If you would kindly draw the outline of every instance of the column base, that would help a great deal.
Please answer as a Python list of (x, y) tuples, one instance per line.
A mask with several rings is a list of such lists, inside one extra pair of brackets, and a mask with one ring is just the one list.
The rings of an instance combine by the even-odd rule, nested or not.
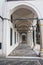
[(43, 49), (40, 49), (40, 57), (43, 57)]

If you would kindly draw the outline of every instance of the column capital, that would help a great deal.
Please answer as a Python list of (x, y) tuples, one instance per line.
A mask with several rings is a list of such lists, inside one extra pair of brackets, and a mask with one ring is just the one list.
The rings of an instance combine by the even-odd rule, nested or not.
[(40, 49), (41, 52), (43, 52), (43, 49)]
[(41, 49), (40, 50), (40, 57), (43, 57), (43, 48)]
[(43, 26), (43, 24), (39, 24), (39, 26)]

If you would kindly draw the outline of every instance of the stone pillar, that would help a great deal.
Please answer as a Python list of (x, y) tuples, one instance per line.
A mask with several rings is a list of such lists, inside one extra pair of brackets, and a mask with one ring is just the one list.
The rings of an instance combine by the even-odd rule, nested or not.
[(43, 57), (43, 20), (40, 20), (40, 56)]
[(34, 25), (35, 27), (37, 23), (37, 20), (34, 20), (32, 26), (33, 24), (34, 35), (34, 37), (33, 48), (34, 50), (34, 46), (36, 45), (36, 27), (35, 28)]
[(34, 37), (33, 48), (33, 50), (36, 44), (36, 27), (33, 27), (34, 33)]
[(36, 45), (36, 27), (34, 27), (34, 45)]

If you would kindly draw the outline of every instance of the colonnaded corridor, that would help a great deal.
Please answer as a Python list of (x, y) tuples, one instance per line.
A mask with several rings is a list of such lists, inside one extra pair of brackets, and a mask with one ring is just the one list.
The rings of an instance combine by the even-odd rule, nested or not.
[[(1, 32), (2, 34), (1, 34), (0, 34), (2, 38), (1, 42), (2, 40), (3, 42), (3, 46), (0, 42), (0, 57), (1, 55), (4, 56), (8, 56), (6, 57), (11, 56), (23, 56), (34, 57), (38, 57), (40, 55), (41, 57), (41, 52), (43, 49), (41, 49), (42, 45), (41, 42), (42, 44), (41, 39), (41, 35), (42, 37), (41, 32), (40, 23), (41, 21), (38, 17), (38, 15), (36, 11), (32, 8), (25, 5), (21, 5), (19, 6), (18, 6), (14, 9), (12, 9), (9, 15), (11, 17), (7, 19), (9, 21), (6, 21), (4, 27), (5, 25), (3, 33), (2, 32), (3, 27), (3, 23), (1, 27)], [(1, 18), (3, 19), (3, 17)], [(5, 19), (7, 18), (4, 18)]]
[[(12, 43), (12, 40), (14, 40), (13, 42), (15, 43), (15, 45), (17, 45), (15, 48), (13, 48), (13, 50), (8, 54), (8, 56), (33, 56), (33, 57), (37, 57), (39, 55), (39, 52), (40, 52), (40, 27), (39, 27), (39, 21), (37, 17), (38, 17), (37, 15), (36, 12), (34, 14), (33, 11), (26, 8), (19, 8), (11, 14), (11, 21), (13, 26), (14, 32), (13, 36), (14, 36), (14, 39), (12, 38), (12, 28), (10, 29), (10, 43), (11, 45), (14, 44)], [(36, 49), (34, 50), (34, 49)], [(16, 30), (16, 31), (15, 30)], [(38, 51), (37, 51), (38, 50)], [(37, 53), (38, 52), (38, 53)]]
[(30, 46), (27, 45), (29, 44), (24, 43), (20, 43), (22, 44), (18, 44), (20, 45), (14, 49), (9, 55), (10, 56), (24, 56), (27, 57), (25, 56), (32, 57), (38, 57), (34, 50), (32, 50)]

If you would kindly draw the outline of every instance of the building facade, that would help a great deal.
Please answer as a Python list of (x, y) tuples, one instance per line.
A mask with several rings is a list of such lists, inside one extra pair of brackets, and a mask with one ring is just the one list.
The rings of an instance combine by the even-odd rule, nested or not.
[[(43, 57), (43, 0), (39, 0), (41, 1), (37, 0), (25, 1), (8, 1), (4, 0), (2, 1), (0, 0), (1, 4), (0, 2), (0, 57), (1, 55), (7, 57), (10, 53), (10, 51), (11, 53), (13, 49), (14, 50), (21, 42), (26, 41), (26, 42), (31, 48), (40, 53), (40, 56)], [(40, 35), (40, 39), (39, 39), (40, 41), (40, 45), (39, 43), (40, 50), (37, 45), (36, 47), (37, 42), (36, 38), (37, 40), (39, 37), (37, 39), (36, 35), (36, 30), (37, 26), (36, 28), (37, 22), (39, 22), (40, 31), (38, 32)]]

